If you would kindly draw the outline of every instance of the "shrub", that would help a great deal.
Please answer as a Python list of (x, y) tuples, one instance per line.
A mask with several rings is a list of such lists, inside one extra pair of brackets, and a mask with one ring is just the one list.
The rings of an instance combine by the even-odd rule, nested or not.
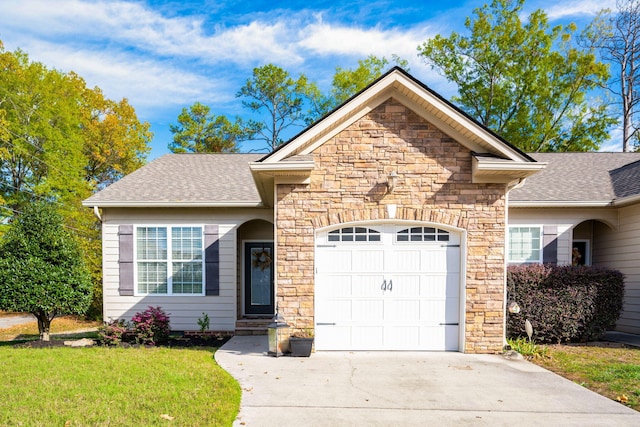
[(534, 265), (509, 266), (507, 273), (507, 286), (509, 299), (517, 302), (521, 309), (519, 314), (508, 314), (507, 325), (507, 336), (514, 338), (525, 336), (525, 319), (529, 320), (533, 327), (533, 336), (537, 342), (581, 342), (597, 338), (608, 328), (614, 325), (620, 315), (624, 290), (624, 277), (619, 271), (583, 266), (557, 266), (533, 264)]
[(132, 318), (132, 333), (137, 343), (142, 344), (153, 345), (167, 341), (170, 332), (169, 317), (160, 307), (153, 307), (149, 306), (148, 309), (140, 313), (136, 313)]
[(513, 339), (507, 339), (508, 344), (511, 348), (519, 353), (524, 357), (528, 359), (540, 358), (544, 358), (548, 356), (548, 351), (547, 347), (537, 345), (535, 341), (531, 341), (527, 338), (520, 337)]
[(116, 320), (106, 323), (98, 329), (99, 341), (104, 345), (117, 345), (121, 343), (125, 334), (128, 329), (128, 324), (125, 320), (121, 319), (120, 320)]

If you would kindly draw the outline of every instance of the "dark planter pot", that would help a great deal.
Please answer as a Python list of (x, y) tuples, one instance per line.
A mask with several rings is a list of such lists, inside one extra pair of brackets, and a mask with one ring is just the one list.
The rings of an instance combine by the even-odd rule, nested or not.
[(290, 355), (294, 357), (309, 357), (311, 353), (313, 342), (313, 338), (302, 338), (290, 337), (289, 342), (291, 351)]

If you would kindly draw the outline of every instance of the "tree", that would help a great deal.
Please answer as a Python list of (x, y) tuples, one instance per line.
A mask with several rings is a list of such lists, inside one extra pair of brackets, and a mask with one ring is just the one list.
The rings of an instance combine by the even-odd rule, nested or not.
[(607, 86), (608, 90), (620, 101), (616, 103), (620, 108), (622, 118), (623, 146), (623, 151), (630, 151), (633, 141), (637, 141), (639, 136), (640, 122), (637, 118), (638, 110), (640, 106), (640, 96), (638, 92), (640, 85), (640, 0), (617, 0), (617, 13), (613, 14), (610, 10), (602, 10), (582, 34), (582, 41), (588, 47), (596, 49), (604, 60), (613, 65), (613, 75)]
[[(64, 73), (29, 60), (28, 55), (22, 51), (6, 52), (0, 41), (0, 222), (4, 229), (14, 216), (33, 203), (44, 200), (55, 202), (56, 210), (63, 216), (65, 225), (72, 228), (77, 235), (87, 264), (93, 274), (96, 298), (100, 298), (102, 285), (100, 262), (101, 249), (99, 224), (91, 212), (81, 205), (81, 201), (89, 196), (93, 190), (99, 189), (140, 167), (145, 161), (151, 136), (148, 123), (139, 121), (133, 108), (126, 99), (115, 101), (105, 98), (99, 88), (88, 88), (82, 78), (73, 72)], [(101, 301), (94, 301), (95, 315), (101, 313)]]
[(170, 130), (174, 134), (172, 143), (169, 144), (169, 149), (175, 153), (181, 153), (190, 152), (195, 153), (238, 152), (238, 142), (249, 139), (256, 133), (258, 126), (252, 121), (246, 124), (238, 117), (233, 123), (225, 116), (218, 116), (211, 114), (209, 107), (197, 102), (188, 109), (184, 107), (178, 118), (178, 125), (170, 125)]
[(605, 83), (608, 77), (607, 65), (597, 61), (592, 53), (571, 46), (571, 39), (576, 29), (574, 25), (550, 27), (545, 11), (537, 10), (521, 20), (524, 0), (493, 0), (491, 4), (474, 10), (475, 18), (466, 18), (465, 25), (470, 34), (466, 36), (454, 32), (448, 37), (437, 36), (418, 47), (420, 55), (451, 82), (457, 83), (459, 95), (453, 98), (467, 113), (523, 150), (531, 152), (544, 151), (595, 151), (608, 136), (607, 129), (616, 121), (609, 115), (606, 104), (591, 103), (586, 94)]
[(67, 314), (84, 314), (92, 299), (92, 288), (91, 277), (84, 263), (82, 254), (76, 242), (63, 226), (63, 220), (50, 204), (39, 202), (26, 207), (16, 218), (0, 243), (0, 309), (11, 311), (30, 312), (37, 318), (41, 340), (48, 341), (51, 321), (57, 316)]
[[(358, 67), (350, 69), (348, 68), (337, 67), (332, 80), (332, 84), (328, 94), (324, 96), (315, 84), (308, 87), (307, 97), (311, 105), (311, 108), (306, 120), (308, 124), (323, 116), (340, 105), (351, 97), (365, 88), (382, 75), (390, 64), (390, 61), (383, 57), (381, 58), (371, 55), (366, 58), (358, 61)], [(392, 55), (392, 60), (395, 64), (408, 70), (408, 61), (401, 58), (396, 55)]]
[(235, 96), (247, 99), (242, 101), (242, 105), (254, 113), (266, 112), (268, 119), (256, 128), (256, 139), (266, 142), (272, 151), (283, 142), (282, 135), (283, 131), (293, 126), (303, 126), (305, 117), (303, 108), (311, 90), (312, 85), (304, 75), (300, 75), (297, 79), (291, 77), (290, 73), (272, 63), (261, 67), (254, 68), (252, 77), (248, 79), (245, 84)]

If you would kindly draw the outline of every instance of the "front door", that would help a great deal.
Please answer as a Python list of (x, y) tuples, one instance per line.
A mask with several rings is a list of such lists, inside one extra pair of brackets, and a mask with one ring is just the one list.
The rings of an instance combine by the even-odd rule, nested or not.
[(245, 314), (250, 315), (274, 315), (274, 286), (273, 257), (273, 242), (246, 242), (244, 247), (245, 279), (245, 292), (244, 296), (245, 306)]

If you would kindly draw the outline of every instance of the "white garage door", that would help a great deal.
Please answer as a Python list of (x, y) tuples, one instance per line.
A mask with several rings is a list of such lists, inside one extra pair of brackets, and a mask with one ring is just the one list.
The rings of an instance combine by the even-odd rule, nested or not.
[(318, 234), (316, 244), (315, 317), (315, 345), (317, 350), (459, 350), (460, 298), (460, 235), (433, 227), (386, 224), (366, 226), (351, 226)]

